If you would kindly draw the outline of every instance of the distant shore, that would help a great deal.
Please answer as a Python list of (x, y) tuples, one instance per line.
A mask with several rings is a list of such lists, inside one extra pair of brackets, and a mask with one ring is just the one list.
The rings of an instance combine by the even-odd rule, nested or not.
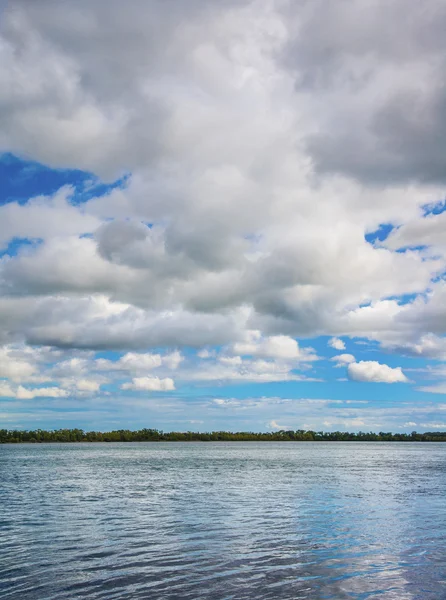
[(380, 432), (329, 432), (306, 430), (283, 430), (272, 432), (236, 432), (216, 431), (207, 433), (193, 432), (165, 432), (155, 429), (143, 429), (134, 431), (121, 429), (108, 432), (92, 431), (86, 432), (81, 429), (40, 430), (14, 430), (0, 429), (0, 444), (33, 443), (71, 443), (150, 442), (248, 442), (252, 441), (263, 442), (290, 442), (294, 441), (305, 442), (334, 442), (339, 441), (350, 442), (446, 442), (446, 432), (402, 433)]

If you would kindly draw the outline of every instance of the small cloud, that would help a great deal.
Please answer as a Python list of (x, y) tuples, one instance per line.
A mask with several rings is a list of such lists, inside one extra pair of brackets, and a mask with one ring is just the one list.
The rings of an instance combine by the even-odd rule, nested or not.
[(337, 363), (335, 366), (337, 368), (342, 367), (351, 363), (353, 363), (356, 361), (355, 357), (351, 354), (340, 354), (342, 355), (337, 355), (331, 358), (330, 360)]
[(416, 388), (418, 392), (419, 391), (430, 393), (439, 394), (446, 394), (446, 383), (440, 383), (442, 384), (438, 384), (429, 386), (424, 386)]
[(218, 406), (230, 406), (235, 407), (240, 406), (240, 401), (233, 399), (225, 399), (217, 398), (212, 400), (212, 403)]
[(413, 427), (417, 425), (417, 423), (415, 422), (408, 421), (410, 422), (405, 422), (403, 425), (403, 427)]
[(289, 426), (287, 425), (282, 425), (278, 424), (275, 420), (273, 420), (268, 423), (268, 427), (271, 429), (278, 430), (289, 430), (293, 429)]
[(166, 366), (168, 368), (172, 370), (176, 370), (180, 364), (184, 359), (183, 355), (178, 351), (175, 351), (162, 357), (162, 364)]
[(96, 381), (92, 380), (82, 379), (76, 382), (76, 386), (79, 391), (94, 392), (98, 392), (100, 388), (100, 384)]
[(219, 362), (226, 365), (233, 366), (239, 366), (243, 364), (242, 358), (239, 356), (227, 357), (229, 356), (222, 356), (218, 358)]
[(68, 392), (65, 390), (56, 387), (28, 389), (22, 386), (18, 386), (17, 390), (15, 395), (17, 399), (32, 399), (36, 397), (56, 398), (68, 396)]
[(215, 357), (216, 353), (213, 349), (213, 351), (211, 351), (205, 348), (197, 352), (197, 356), (202, 359), (209, 359)]
[(352, 363), (348, 365), (347, 371), (349, 379), (353, 381), (362, 382), (399, 383), (405, 383), (409, 382), (408, 378), (405, 376), (400, 367), (393, 368), (375, 361), (361, 361), (357, 363)]
[(328, 342), (328, 346), (340, 351), (345, 349), (346, 348), (345, 343), (341, 339), (336, 337), (332, 337)]
[(242, 342), (238, 342), (232, 345), (232, 352), (237, 355), (246, 356), (254, 356), (264, 358), (270, 358), (282, 360), (295, 360), (305, 362), (311, 362), (319, 359), (312, 348), (300, 348), (299, 344), (294, 338), (285, 335), (263, 336), (259, 330), (248, 330), (245, 335), (245, 340)]
[(140, 391), (171, 391), (175, 390), (174, 382), (171, 378), (167, 378), (161, 379), (157, 377), (136, 377), (138, 378), (133, 378), (131, 383), (124, 383), (121, 387), (122, 390)]

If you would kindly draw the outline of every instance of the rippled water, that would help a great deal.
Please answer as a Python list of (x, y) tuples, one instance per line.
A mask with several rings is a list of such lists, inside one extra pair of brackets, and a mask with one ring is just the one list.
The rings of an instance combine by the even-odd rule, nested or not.
[(189, 443), (96, 444), (0, 446), (0, 598), (27, 600), (100, 599), (295, 599), (407, 599), (440, 600), (446, 597), (446, 444), (350, 443)]

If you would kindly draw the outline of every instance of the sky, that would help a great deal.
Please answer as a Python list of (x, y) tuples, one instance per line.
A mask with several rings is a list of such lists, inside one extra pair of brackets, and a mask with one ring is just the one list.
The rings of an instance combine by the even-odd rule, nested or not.
[(79, 427), (89, 430), (153, 427), (167, 431), (268, 431), (294, 429), (408, 432), (446, 430), (446, 4), (441, 0), (409, 4), (404, 0), (136, 0), (124, 3), (118, 0), (18, 0), (0, 3), (0, 426), (12, 429)]

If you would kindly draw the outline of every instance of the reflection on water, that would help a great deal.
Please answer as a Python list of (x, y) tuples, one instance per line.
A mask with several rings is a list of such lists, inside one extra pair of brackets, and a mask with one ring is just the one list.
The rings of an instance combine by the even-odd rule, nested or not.
[(238, 443), (142, 444), (42, 445), (0, 446), (0, 598), (13, 600), (114, 599), (301, 599), (407, 599), (446, 600), (446, 444), (378, 443)]

